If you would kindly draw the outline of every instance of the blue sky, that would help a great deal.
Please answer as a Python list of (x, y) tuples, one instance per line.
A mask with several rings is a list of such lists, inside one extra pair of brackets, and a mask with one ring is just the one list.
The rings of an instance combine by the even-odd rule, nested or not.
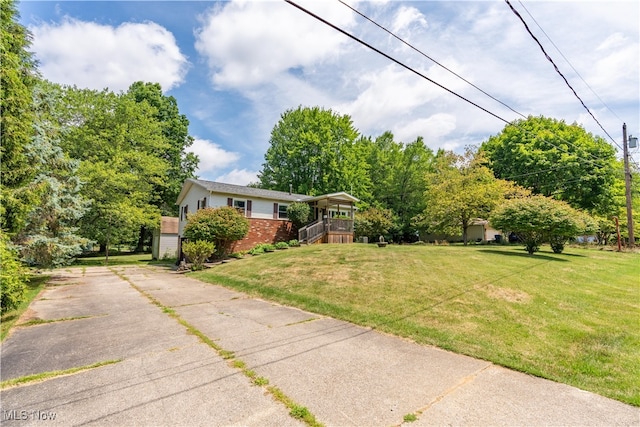
[[(354, 125), (363, 135), (375, 137), (390, 129), (399, 141), (410, 142), (421, 135), (429, 147), (462, 151), (466, 145), (477, 145), (503, 129), (504, 123), (316, 21), (283, 1), (105, 1), (22, 1), (19, 5), (21, 23), (33, 33), (32, 47), (44, 78), (57, 83), (124, 92), (134, 80), (160, 82), (166, 94), (176, 97), (181, 112), (190, 119), (190, 134), (197, 139), (192, 148), (200, 157), (200, 178), (238, 184), (253, 182), (262, 165), (271, 130), (285, 110), (301, 106), (320, 106), (351, 117)], [(349, 1), (350, 5), (523, 115), (542, 115), (579, 123), (594, 134), (607, 137), (567, 87), (504, 1)], [(640, 1), (559, 1), (547, 2), (510, 0), (596, 118), (621, 147), (623, 122), (627, 123), (629, 134), (640, 135)], [(301, 5), (508, 121), (520, 117), (352, 12), (337, 0), (314, 1), (298, 0)]]

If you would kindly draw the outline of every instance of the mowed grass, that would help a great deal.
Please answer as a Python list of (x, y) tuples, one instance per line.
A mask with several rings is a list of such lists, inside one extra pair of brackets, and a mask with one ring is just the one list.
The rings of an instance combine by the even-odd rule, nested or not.
[(521, 247), (500, 246), (389, 246), (381, 249), (374, 245), (353, 244), (349, 245), (315, 245), (266, 254), (220, 265), (206, 271), (191, 274), (196, 278), (240, 290), (256, 296), (337, 318), (496, 363), (500, 365), (568, 384), (640, 407), (640, 254), (568, 248), (564, 254), (554, 254), (547, 248), (530, 257)]

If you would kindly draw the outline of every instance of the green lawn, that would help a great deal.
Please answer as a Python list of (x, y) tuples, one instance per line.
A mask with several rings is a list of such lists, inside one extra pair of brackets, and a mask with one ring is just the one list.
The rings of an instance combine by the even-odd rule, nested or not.
[(4, 340), (8, 335), (10, 329), (29, 306), (31, 302), (39, 293), (45, 285), (51, 276), (46, 275), (32, 275), (27, 283), (24, 300), (16, 309), (7, 311), (8, 312), (3, 313), (0, 319), (0, 341)]
[(563, 254), (554, 254), (546, 247), (532, 257), (519, 247), (501, 246), (389, 246), (381, 249), (374, 245), (353, 244), (349, 245), (315, 245), (275, 252), (220, 265), (206, 271), (191, 274), (204, 281), (225, 285), (264, 298), (367, 326), (460, 353), (488, 360), (500, 365), (572, 385), (640, 407), (640, 254), (608, 252), (591, 249), (569, 249)]

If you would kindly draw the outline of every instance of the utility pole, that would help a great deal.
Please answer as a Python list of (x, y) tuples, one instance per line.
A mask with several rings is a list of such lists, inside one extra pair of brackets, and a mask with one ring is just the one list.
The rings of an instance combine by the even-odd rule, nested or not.
[(629, 167), (629, 159), (626, 123), (623, 123), (623, 147), (624, 165), (625, 179), (626, 197), (627, 223), (629, 239), (629, 247), (635, 247), (635, 241), (633, 227), (632, 205), (631, 190), (631, 175)]

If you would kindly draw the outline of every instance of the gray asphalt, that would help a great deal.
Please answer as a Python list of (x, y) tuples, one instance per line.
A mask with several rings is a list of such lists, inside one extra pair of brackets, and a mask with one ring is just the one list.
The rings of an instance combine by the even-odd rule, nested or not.
[(250, 379), (150, 300), (149, 296), (175, 313), (262, 377), (327, 426), (385, 426), (402, 424), (405, 414), (416, 413), (419, 419), (407, 425), (578, 425), (583, 426), (640, 425), (640, 409), (569, 386), (519, 373), (482, 361), (411, 342), (337, 320), (248, 297), (242, 293), (207, 284), (159, 267), (99, 267), (56, 271), (52, 281), (21, 319), (66, 320), (16, 328), (1, 346), (1, 380), (115, 360), (119, 362), (0, 391), (3, 425), (52, 425), (225, 426), (229, 425), (270, 426), (303, 425), (263, 387), (253, 385)]

